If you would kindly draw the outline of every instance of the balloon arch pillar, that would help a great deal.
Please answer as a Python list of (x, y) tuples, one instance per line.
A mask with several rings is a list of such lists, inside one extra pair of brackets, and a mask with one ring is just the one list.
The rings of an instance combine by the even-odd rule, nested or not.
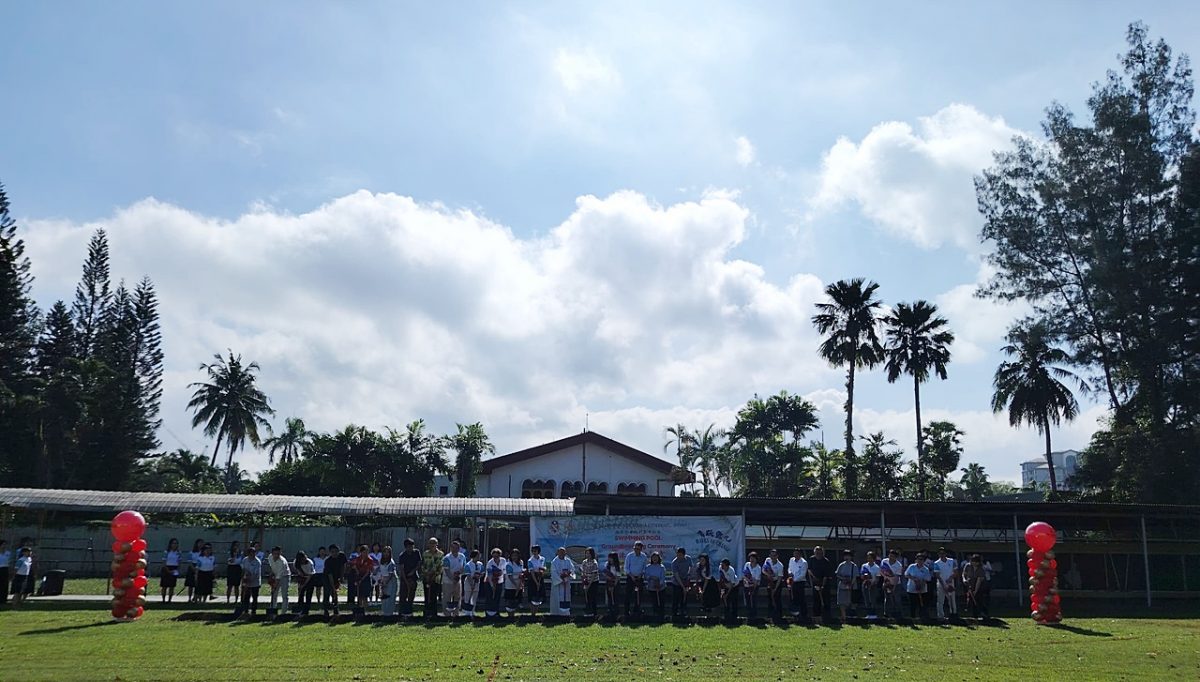
[(1038, 521), (1031, 524), (1025, 529), (1025, 539), (1030, 548), (1027, 553), (1027, 564), (1029, 577), (1031, 618), (1038, 624), (1053, 624), (1061, 622), (1062, 618), (1057, 576), (1057, 562), (1052, 549), (1056, 543), (1056, 530), (1047, 523)]
[(143, 615), (146, 602), (145, 592), (148, 581), (146, 574), (146, 542), (142, 537), (147, 524), (144, 518), (138, 511), (126, 510), (116, 515), (111, 523), (111, 531), (115, 539), (112, 548), (114, 553), (111, 565), (113, 596), (111, 612), (114, 619), (125, 621), (136, 620)]

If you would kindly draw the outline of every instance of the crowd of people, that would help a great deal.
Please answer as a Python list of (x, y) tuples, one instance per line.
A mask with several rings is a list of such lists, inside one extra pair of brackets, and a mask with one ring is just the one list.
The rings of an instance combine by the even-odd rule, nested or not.
[[(881, 556), (870, 550), (859, 565), (851, 550), (844, 550), (838, 563), (818, 545), (808, 557), (798, 548), (785, 561), (774, 548), (762, 556), (753, 550), (739, 568), (726, 557), (715, 566), (705, 553), (693, 558), (680, 546), (668, 562), (659, 552), (647, 552), (640, 541), (623, 557), (612, 551), (603, 560), (589, 547), (578, 562), (561, 546), (548, 558), (536, 544), (525, 557), (519, 549), (468, 550), (456, 539), (444, 552), (437, 537), (428, 539), (422, 552), (410, 538), (398, 555), (388, 546), (362, 544), (346, 552), (336, 544), (319, 548), (312, 556), (301, 550), (289, 558), (278, 545), (265, 552), (257, 541), (244, 548), (233, 541), (226, 557), (226, 601), (236, 604), (233, 616), (256, 615), (264, 582), (269, 591), (268, 616), (324, 614), (337, 616), (344, 610), (361, 617), (377, 603), (383, 617), (416, 618), (418, 587), (422, 593), (422, 617), (501, 618), (523, 613), (576, 616), (576, 595), (581, 599), (583, 616), (668, 617), (674, 619), (697, 615), (737, 621), (741, 613), (752, 620), (762, 615), (781, 622), (786, 613), (799, 622), (861, 616), (869, 619), (945, 620), (958, 617), (960, 600), (975, 618), (988, 618), (992, 568), (977, 554), (961, 565), (942, 547), (934, 558), (921, 550), (910, 560), (894, 547)], [(161, 600), (173, 601), (182, 575), (190, 602), (215, 600), (217, 562), (212, 545), (197, 539), (190, 553), (180, 552), (178, 540), (172, 539), (162, 557), (160, 576)]]

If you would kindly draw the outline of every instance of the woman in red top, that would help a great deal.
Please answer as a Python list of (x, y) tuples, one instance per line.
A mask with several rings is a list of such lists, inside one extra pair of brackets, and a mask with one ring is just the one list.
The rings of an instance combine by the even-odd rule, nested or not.
[(356, 556), (352, 562), (356, 578), (359, 582), (357, 593), (357, 599), (356, 614), (360, 616), (365, 615), (368, 602), (373, 593), (371, 579), (376, 563), (374, 559), (368, 551), (368, 546), (364, 544), (359, 546)]

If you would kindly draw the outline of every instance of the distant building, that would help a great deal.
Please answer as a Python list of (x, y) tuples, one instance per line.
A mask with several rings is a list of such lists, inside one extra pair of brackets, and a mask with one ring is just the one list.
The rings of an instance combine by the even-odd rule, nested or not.
[[(1079, 488), (1071, 481), (1078, 470), (1080, 453), (1074, 450), (1065, 450), (1051, 453), (1052, 460), (1054, 464), (1056, 481), (1060, 490), (1075, 490)], [(1021, 463), (1022, 475), (1022, 487), (1032, 487), (1038, 484), (1043, 485), (1048, 488), (1050, 483), (1049, 469), (1044, 455)]]
[[(675, 496), (677, 483), (670, 477), (676, 466), (672, 463), (594, 432), (588, 431), (566, 438), (485, 460), (476, 479), (476, 497), (538, 498), (571, 498), (583, 493), (646, 496)], [(454, 496), (456, 487), (450, 476), (442, 474), (435, 477), (432, 495), (443, 497)]]

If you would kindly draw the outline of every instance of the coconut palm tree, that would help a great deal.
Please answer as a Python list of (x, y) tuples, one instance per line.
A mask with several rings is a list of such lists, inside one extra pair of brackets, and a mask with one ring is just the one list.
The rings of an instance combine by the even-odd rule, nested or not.
[(701, 483), (704, 496), (708, 497), (717, 493), (718, 488), (717, 481), (722, 449), (722, 441), (726, 432), (722, 429), (716, 428), (716, 424), (711, 424), (702, 431), (698, 430), (693, 431), (691, 435), (692, 448), (695, 461), (699, 465), (701, 476)]
[(469, 425), (457, 424), (457, 433), (446, 437), (446, 445), (457, 452), (453, 473), (456, 479), (455, 496), (460, 497), (473, 497), (475, 493), (475, 478), (484, 454), (494, 454), (495, 450), (481, 424), (477, 422)]
[(963, 475), (960, 482), (968, 499), (974, 501), (978, 501), (989, 495), (991, 491), (991, 485), (983, 466), (977, 463), (971, 463), (962, 469)]
[(1074, 419), (1078, 414), (1078, 404), (1071, 391), (1061, 380), (1071, 380), (1082, 386), (1080, 378), (1073, 373), (1059, 366), (1069, 361), (1068, 353), (1052, 345), (1053, 338), (1044, 323), (1023, 323), (1015, 326), (1009, 331), (1002, 353), (1016, 359), (1003, 361), (994, 375), (993, 411), (997, 413), (1007, 410), (1010, 425), (1015, 427), (1023, 423), (1032, 425), (1045, 435), (1045, 453), (1050, 479), (1051, 498), (1058, 489), (1051, 448), (1051, 426)]
[(913, 380), (917, 443), (917, 466), (920, 498), (926, 499), (926, 490), (923, 458), (924, 450), (920, 405), (920, 387), (932, 374), (943, 380), (947, 378), (946, 367), (950, 360), (950, 345), (954, 339), (954, 334), (947, 329), (948, 321), (937, 314), (936, 306), (923, 300), (912, 303), (900, 303), (884, 320), (887, 341), (885, 346), (887, 379), (892, 384), (902, 375), (911, 375)]
[(285, 430), (281, 433), (270, 437), (263, 441), (262, 445), (268, 452), (269, 464), (274, 465), (276, 452), (279, 452), (279, 460), (281, 464), (287, 464), (297, 460), (304, 449), (315, 435), (315, 433), (307, 429), (303, 420), (295, 417), (285, 419)]
[(196, 389), (187, 407), (194, 411), (192, 422), (193, 429), (203, 425), (205, 435), (217, 438), (210, 465), (215, 466), (218, 452), (224, 439), (229, 451), (226, 467), (233, 463), (233, 454), (243, 447), (247, 439), (255, 448), (260, 444), (259, 427), (269, 428), (269, 423), (264, 416), (274, 414), (267, 397), (257, 386), (255, 373), (260, 369), (257, 363), (243, 364), (241, 356), (230, 352), (227, 359), (218, 354), (214, 355), (216, 362), (200, 364), (200, 369), (207, 372), (209, 381), (189, 384)]
[(883, 350), (877, 335), (878, 320), (876, 313), (882, 303), (874, 297), (879, 285), (859, 278), (834, 282), (825, 288), (825, 292), (831, 302), (817, 304), (818, 313), (811, 319), (818, 332), (826, 336), (819, 347), (819, 354), (833, 366), (846, 366), (845, 443), (843, 455), (847, 463), (844, 483), (846, 497), (851, 498), (858, 494), (858, 470), (854, 451), (853, 410), (856, 369), (873, 367), (883, 360)]
[[(664, 445), (664, 455), (673, 445), (676, 449), (676, 454), (680, 468), (690, 472), (697, 462), (692, 435), (682, 423), (666, 428), (666, 432), (669, 437)], [(692, 492), (694, 493), (695, 478), (692, 479)]]

